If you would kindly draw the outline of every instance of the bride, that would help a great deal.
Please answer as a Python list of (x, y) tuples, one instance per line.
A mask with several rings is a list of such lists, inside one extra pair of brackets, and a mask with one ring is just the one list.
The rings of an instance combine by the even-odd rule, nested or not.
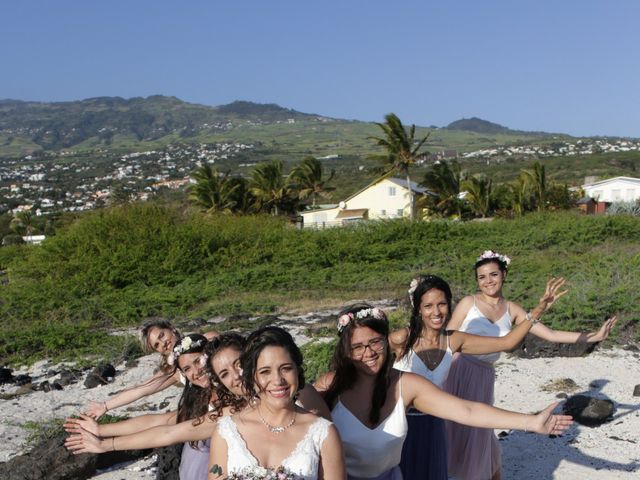
[(265, 327), (254, 332), (248, 337), (246, 346), (241, 358), (242, 375), (245, 391), (255, 393), (249, 406), (240, 412), (220, 420), (212, 436), (209, 467), (209, 480), (218, 480), (234, 474), (240, 474), (265, 468), (276, 471), (307, 480), (324, 479), (345, 479), (346, 475), (341, 444), (337, 431), (331, 423), (304, 410), (295, 404), (297, 393), (304, 385), (304, 376), (302, 368), (302, 355), (289, 333), (278, 327)]

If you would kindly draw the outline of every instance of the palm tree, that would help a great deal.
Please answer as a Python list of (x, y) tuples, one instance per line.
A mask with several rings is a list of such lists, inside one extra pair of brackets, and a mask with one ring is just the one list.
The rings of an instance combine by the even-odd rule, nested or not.
[(522, 216), (527, 206), (528, 194), (528, 182), (524, 174), (522, 174), (513, 182), (508, 184), (509, 190), (510, 190), (512, 207), (513, 211), (516, 216)]
[(308, 156), (302, 160), (302, 162), (294, 168), (288, 178), (296, 185), (298, 191), (298, 195), (301, 200), (312, 197), (312, 207), (316, 206), (317, 197), (326, 197), (328, 192), (333, 191), (335, 187), (328, 187), (327, 185), (333, 178), (336, 171), (332, 169), (328, 178), (323, 178), (324, 174), (322, 164), (319, 160), (312, 156)]
[(430, 202), (435, 211), (446, 216), (457, 214), (460, 218), (462, 211), (462, 202), (459, 197), (460, 190), (462, 179), (462, 173), (460, 164), (455, 160), (450, 163), (446, 162), (440, 162), (435, 164), (426, 172), (421, 185), (425, 187), (437, 196)]
[(16, 214), (16, 216), (10, 221), (10, 228), (17, 234), (28, 237), (32, 236), (35, 230), (34, 219), (35, 221), (33, 214), (29, 211), (24, 210)]
[(381, 159), (383, 163), (383, 175), (386, 176), (390, 175), (394, 172), (398, 172), (406, 177), (409, 194), (410, 214), (410, 219), (414, 219), (413, 191), (411, 187), (410, 172), (410, 166), (416, 162), (417, 157), (421, 154), (420, 150), (429, 137), (429, 134), (419, 140), (415, 140), (415, 125), (412, 125), (407, 131), (397, 115), (393, 113), (390, 113), (385, 116), (385, 123), (375, 123), (383, 130), (384, 137), (370, 137), (377, 145), (386, 149), (387, 153)]
[(271, 162), (258, 164), (253, 171), (249, 186), (249, 190), (255, 198), (257, 207), (262, 210), (263, 209), (275, 215), (279, 215), (283, 211), (289, 211), (295, 209), (292, 197), (292, 190), (285, 178), (283, 174), (283, 163), (278, 160), (272, 160)]
[(529, 183), (536, 201), (537, 209), (540, 211), (546, 209), (546, 199), (547, 187), (545, 171), (545, 167), (540, 164), (540, 162), (535, 162), (531, 170), (524, 170), (523, 172)]
[(231, 213), (238, 203), (237, 192), (240, 188), (241, 181), (239, 182), (232, 178), (228, 172), (221, 174), (217, 169), (213, 168), (207, 163), (194, 172), (191, 176), (197, 182), (189, 187), (189, 199), (195, 204), (208, 213), (220, 212), (225, 213)]
[(463, 188), (468, 192), (465, 198), (469, 203), (474, 212), (484, 218), (487, 216), (491, 209), (491, 201), (492, 181), (483, 175), (479, 175), (468, 178), (463, 184)]

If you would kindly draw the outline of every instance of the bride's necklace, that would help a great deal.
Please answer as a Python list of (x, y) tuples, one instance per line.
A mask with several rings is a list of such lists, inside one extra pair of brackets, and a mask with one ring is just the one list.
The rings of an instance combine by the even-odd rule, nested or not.
[(263, 424), (268, 428), (270, 432), (277, 434), (282, 433), (289, 428), (294, 425), (296, 418), (297, 412), (294, 411), (293, 416), (287, 425), (281, 426), (274, 426), (267, 422), (262, 415), (258, 407), (258, 414)]

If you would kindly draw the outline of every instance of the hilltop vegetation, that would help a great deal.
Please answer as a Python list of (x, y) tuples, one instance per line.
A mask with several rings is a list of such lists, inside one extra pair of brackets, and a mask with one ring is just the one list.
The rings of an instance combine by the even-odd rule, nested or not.
[[(173, 97), (157, 95), (143, 98), (98, 97), (79, 101), (46, 103), (8, 100), (0, 101), (0, 157), (18, 156), (40, 151), (109, 149), (118, 152), (158, 148), (178, 142), (207, 143), (226, 141), (260, 143), (277, 153), (292, 155), (328, 155), (332, 154), (365, 156), (375, 150), (366, 137), (376, 134), (376, 127), (373, 123), (326, 118), (315, 114), (307, 114), (273, 104), (259, 104), (243, 101), (215, 107), (189, 103)], [(548, 135), (513, 131), (479, 119), (471, 119), (453, 123), (447, 128), (435, 130), (431, 145), (437, 149), (455, 149), (461, 151), (532, 140), (546, 142)], [(424, 136), (430, 129), (420, 128), (416, 134)]]
[(281, 219), (263, 216), (206, 216), (176, 207), (149, 203), (100, 210), (85, 214), (38, 247), (19, 246), (0, 248), (0, 269), (5, 271), (0, 298), (0, 315), (3, 320), (3, 334), (0, 338), (0, 363), (22, 361), (49, 356), (59, 358), (90, 354), (113, 355), (131, 346), (122, 338), (106, 334), (113, 327), (136, 326), (149, 316), (161, 315), (176, 319), (179, 324), (196, 317), (208, 318), (217, 314), (277, 312), (294, 308), (312, 309), (316, 305), (329, 302), (339, 304), (357, 298), (403, 298), (410, 279), (419, 271), (440, 274), (451, 282), (456, 299), (475, 289), (471, 266), (477, 253), (491, 247), (514, 257), (506, 294), (527, 306), (534, 305), (548, 275), (564, 275), (568, 280), (572, 291), (544, 318), (548, 325), (571, 329), (592, 329), (609, 314), (620, 313), (625, 336), (636, 335), (640, 282), (637, 272), (640, 267), (640, 219), (628, 216), (587, 217), (571, 213), (531, 214), (517, 220), (497, 220), (490, 222), (375, 222), (352, 228), (300, 232)]

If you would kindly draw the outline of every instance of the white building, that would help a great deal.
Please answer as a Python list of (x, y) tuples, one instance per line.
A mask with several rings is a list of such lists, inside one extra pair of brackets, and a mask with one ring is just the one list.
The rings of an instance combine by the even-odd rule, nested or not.
[(590, 197), (598, 201), (605, 202), (611, 202), (634, 201), (640, 199), (640, 178), (624, 177), (621, 176), (583, 185), (586, 196)]
[[(362, 220), (387, 219), (406, 217), (410, 217), (409, 191), (406, 180), (392, 177), (377, 180), (349, 197), (337, 205), (301, 212), (304, 227), (321, 228), (333, 226), (341, 226), (353, 222)], [(424, 188), (419, 186), (415, 182), (411, 182), (411, 188), (413, 192), (414, 209), (417, 198), (428, 191)]]

